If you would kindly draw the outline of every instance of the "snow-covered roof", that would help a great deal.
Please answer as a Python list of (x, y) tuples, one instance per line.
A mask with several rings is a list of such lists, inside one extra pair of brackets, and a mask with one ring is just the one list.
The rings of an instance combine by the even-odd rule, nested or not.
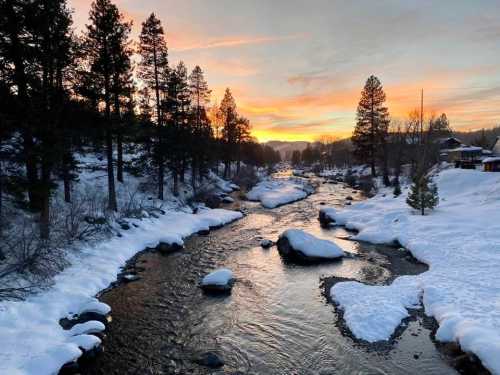
[(487, 157), (489, 158), (485, 158), (482, 162), (483, 163), (489, 163), (496, 162), (500, 162), (500, 157)]
[(470, 146), (462, 145), (462, 146), (452, 149), (441, 150), (444, 152), (467, 152), (482, 151), (482, 147), (474, 146)]
[(455, 137), (441, 137), (443, 138), (439, 138), (436, 140), (440, 143), (444, 143), (451, 140), (455, 141), (459, 143), (461, 143), (463, 142), (459, 139)]

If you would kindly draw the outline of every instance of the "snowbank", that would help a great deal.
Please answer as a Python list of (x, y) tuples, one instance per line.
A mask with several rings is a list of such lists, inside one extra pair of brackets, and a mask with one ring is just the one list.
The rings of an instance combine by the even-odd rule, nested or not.
[(429, 265), (430, 270), (420, 275), (400, 277), (391, 286), (366, 286), (355, 282), (339, 283), (332, 288), (331, 295), (344, 311), (347, 324), (355, 336), (371, 342), (388, 338), (407, 314), (406, 308), (413, 306), (421, 295), (426, 314), (435, 317), (440, 326), (435, 337), (441, 341), (457, 341), (464, 351), (475, 353), (492, 373), (500, 374), (500, 272), (500, 174), (470, 170), (450, 169), (440, 173), (434, 180), (438, 185), (441, 202), (437, 210), (426, 216), (421, 216), (412, 211), (405, 203), (407, 189), (398, 199), (389, 194), (384, 197), (380, 194), (374, 198), (354, 205), (341, 212), (331, 212), (336, 223), (360, 231), (352, 238), (376, 243), (391, 243), (398, 242), (410, 250), (417, 259)]
[(259, 183), (250, 190), (247, 194), (247, 198), (252, 201), (260, 201), (265, 208), (274, 208), (289, 203), (303, 199), (313, 192), (313, 187), (306, 181), (292, 178), (286, 179), (282, 178), (280, 179), (268, 179)]
[(79, 346), (87, 350), (100, 344), (98, 337), (87, 335), (105, 329), (101, 322), (93, 321), (74, 326), (71, 330), (64, 330), (59, 324), (59, 319), (74, 314), (86, 312), (108, 313), (110, 307), (97, 301), (93, 296), (116, 280), (118, 272), (130, 257), (147, 247), (156, 247), (160, 241), (181, 241), (185, 237), (210, 227), (219, 226), (242, 217), (240, 212), (219, 209), (215, 210), (205, 209), (196, 214), (179, 211), (170, 211), (154, 220), (129, 220), (138, 226), (122, 232), (120, 237), (115, 237), (97, 246), (88, 246), (70, 259), (72, 265), (55, 277), (53, 287), (22, 302), (0, 302), (0, 374), (19, 375), (33, 375), (56, 374), (63, 364), (77, 359), (82, 353)]
[(298, 251), (307, 257), (315, 258), (332, 259), (344, 256), (344, 253), (340, 247), (331, 241), (319, 239), (312, 235), (301, 230), (295, 229), (289, 229), (282, 233), (279, 238), (278, 244), (278, 248), (280, 248), (280, 240), (286, 238), (293, 250)]

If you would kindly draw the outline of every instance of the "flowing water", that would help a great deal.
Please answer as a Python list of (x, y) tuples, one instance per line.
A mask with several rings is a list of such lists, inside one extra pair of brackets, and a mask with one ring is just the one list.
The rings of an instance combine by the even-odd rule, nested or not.
[[(233, 205), (248, 213), (244, 218), (206, 236), (195, 236), (187, 241), (185, 250), (170, 256), (147, 252), (138, 256), (134, 263), (141, 277), (139, 281), (121, 285), (104, 293), (100, 299), (111, 305), (113, 318), (104, 341), (105, 351), (82, 371), (87, 374), (305, 374), (456, 374), (431, 339), (432, 322), (417, 313), (390, 343), (374, 345), (359, 342), (352, 338), (335, 308), (326, 298), (324, 284), (330, 285), (333, 277), (354, 279), (373, 284), (388, 283), (399, 273), (420, 273), (426, 269), (399, 250), (365, 244), (343, 239), (348, 233), (340, 228), (322, 230), (316, 218), (322, 204), (343, 206), (346, 196), (361, 197), (342, 185), (321, 184), (316, 193), (304, 200), (270, 210), (261, 208), (258, 203), (238, 202)], [(280, 233), (289, 228), (305, 229), (316, 236), (334, 241), (347, 251), (358, 255), (336, 262), (322, 265), (302, 266), (284, 263), (275, 247), (267, 250), (258, 246), (261, 238), (276, 240)], [(231, 268), (237, 278), (232, 294), (225, 297), (205, 296), (197, 286), (201, 276), (220, 266)], [(214, 351), (225, 361), (225, 366), (216, 370), (197, 365), (194, 360), (199, 352)], [(400, 264), (396, 267), (385, 254), (399, 252), (404, 255), (397, 258)]]

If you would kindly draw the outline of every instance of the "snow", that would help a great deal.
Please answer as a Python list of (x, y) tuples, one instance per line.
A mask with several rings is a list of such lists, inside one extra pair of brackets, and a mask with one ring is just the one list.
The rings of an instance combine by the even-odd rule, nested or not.
[(201, 284), (204, 286), (214, 285), (217, 286), (223, 286), (228, 285), (229, 282), (233, 279), (233, 275), (232, 271), (226, 268), (221, 268), (207, 275), (202, 279)]
[(223, 202), (226, 203), (233, 203), (234, 201), (235, 200), (231, 197), (227, 196), (223, 198)]
[(487, 157), (489, 158), (485, 158), (482, 162), (483, 163), (488, 163), (500, 161), (500, 157)]
[(9, 301), (0, 302), (0, 374), (19, 375), (35, 375), (56, 374), (62, 365), (75, 360), (83, 354), (79, 347), (86, 349), (99, 345), (100, 341), (98, 337), (86, 335), (86, 333), (103, 331), (104, 326), (101, 322), (93, 321), (75, 325), (71, 330), (64, 330), (59, 324), (59, 319), (68, 315), (87, 311), (105, 314), (109, 313), (109, 306), (99, 303), (93, 296), (117, 279), (117, 274), (129, 258), (147, 247), (155, 247), (161, 241), (178, 241), (198, 231), (225, 224), (244, 216), (239, 212), (220, 209), (214, 210), (204, 209), (196, 214), (188, 212), (170, 210), (156, 219), (129, 219), (130, 223), (139, 225), (121, 233), (121, 237), (116, 236), (97, 244), (87, 244), (78, 252), (73, 252), (70, 258), (71, 265), (54, 278), (54, 285), (48, 289), (21, 302)]
[(85, 304), (84, 307), (79, 310), (79, 314), (90, 313), (94, 313), (99, 314), (104, 316), (110, 313), (111, 309), (109, 305), (106, 304), (99, 301), (92, 301), (92, 302)]
[(314, 236), (301, 230), (295, 229), (288, 229), (280, 235), (280, 238), (287, 238), (292, 248), (301, 252), (306, 256), (312, 257), (333, 259), (334, 258), (342, 257), (344, 253), (340, 247), (331, 241), (317, 238)]
[(278, 178), (276, 179), (267, 179), (259, 183), (250, 190), (247, 194), (247, 198), (252, 201), (260, 201), (265, 208), (272, 208), (306, 198), (306, 197), (313, 192), (313, 188), (305, 181), (301, 179), (291, 178)]
[(421, 275), (400, 277), (390, 286), (367, 286), (354, 282), (338, 283), (331, 290), (331, 296), (344, 311), (347, 324), (355, 336), (371, 342), (388, 339), (406, 315), (406, 309), (415, 305), (421, 298), (426, 314), (435, 318), (440, 325), (435, 337), (442, 342), (456, 341), (464, 351), (476, 354), (486, 368), (495, 374), (500, 374), (500, 257), (500, 174), (488, 173), (473, 170), (449, 169), (439, 173), (434, 179), (438, 186), (441, 202), (437, 209), (426, 216), (420, 216), (405, 204), (406, 193), (395, 199), (388, 191), (382, 191), (374, 198), (354, 205), (333, 215), (336, 223), (360, 231), (352, 238), (379, 244), (388, 244), (398, 242), (405, 247), (419, 260), (429, 265), (429, 270)]
[(337, 213), (337, 212), (336, 208), (332, 207), (324, 207), (320, 209), (320, 215), (324, 216), (326, 220), (327, 219), (333, 221), (335, 221), (335, 216)]
[(69, 335), (74, 336), (78, 335), (87, 334), (99, 333), (105, 330), (105, 326), (102, 322), (96, 321), (91, 320), (84, 323), (80, 323), (73, 326), (68, 332)]

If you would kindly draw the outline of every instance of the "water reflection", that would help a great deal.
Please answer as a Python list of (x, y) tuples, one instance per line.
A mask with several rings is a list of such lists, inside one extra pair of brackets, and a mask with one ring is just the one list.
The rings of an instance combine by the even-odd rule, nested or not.
[[(351, 278), (366, 282), (383, 283), (391, 275), (381, 262), (370, 262), (365, 255), (374, 253), (377, 247), (337, 238), (349, 234), (342, 228), (322, 229), (316, 219), (321, 202), (343, 205), (345, 195), (353, 195), (352, 191), (339, 185), (321, 184), (318, 193), (302, 201), (272, 210), (265, 210), (254, 204), (247, 205), (250, 214), (240, 221), (207, 236), (194, 238), (188, 241), (186, 251), (173, 257), (162, 257), (157, 254), (148, 254), (144, 256), (146, 270), (141, 281), (113, 290), (102, 298), (112, 306), (114, 318), (106, 344), (107, 350), (95, 366), (85, 372), (107, 374), (139, 373), (147, 367), (151, 373), (209, 374), (214, 372), (193, 363), (192, 354), (200, 351), (215, 350), (224, 358), (226, 365), (220, 373), (293, 374), (454, 374), (454, 370), (448, 367), (429, 338), (430, 331), (418, 320), (409, 323), (409, 327), (390, 350), (376, 351), (359, 344), (341, 332), (334, 306), (328, 303), (320, 286), (322, 277), (331, 276)], [(266, 238), (276, 241), (280, 233), (289, 228), (303, 229), (321, 238), (332, 240), (345, 250), (362, 257), (322, 265), (300, 266), (284, 263), (275, 247), (267, 250), (259, 247), (259, 239)], [(233, 270), (238, 279), (231, 296), (224, 298), (205, 297), (195, 285), (204, 273), (222, 265)]]

